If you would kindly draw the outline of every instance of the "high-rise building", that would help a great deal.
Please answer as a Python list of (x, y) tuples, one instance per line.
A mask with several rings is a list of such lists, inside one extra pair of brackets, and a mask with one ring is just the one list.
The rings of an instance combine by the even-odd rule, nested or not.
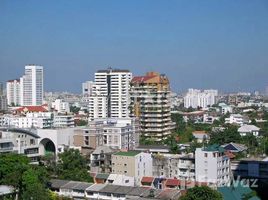
[(4, 87), (2, 82), (0, 82), (0, 95), (3, 95), (4, 91)]
[(87, 81), (83, 83), (82, 84), (82, 92), (83, 96), (91, 96), (92, 95), (94, 82), (92, 81)]
[(16, 80), (11, 80), (7, 81), (6, 85), (7, 99), (7, 104), (10, 105), (20, 105), (21, 101), (21, 97), (20, 99), (21, 94), (20, 89), (21, 89), (20, 80), (18, 79), (14, 79)]
[(107, 97), (106, 95), (102, 95), (100, 90), (100, 86), (95, 84), (92, 87), (92, 92), (91, 97), (90, 95), (88, 99), (89, 116), (89, 120), (91, 121), (97, 118), (106, 118), (107, 116)]
[(21, 105), (26, 106), (32, 105), (34, 106), (38, 105), (42, 105), (43, 101), (43, 66), (33, 65), (26, 65), (25, 68), (25, 72), (24, 76), (20, 78), (20, 84), (21, 88), (20, 90), (21, 96), (20, 94), (21, 100)]
[(6, 111), (7, 109), (7, 100), (5, 95), (0, 95), (0, 111)]
[(141, 132), (143, 136), (153, 138), (158, 141), (170, 135), (172, 130), (175, 126), (171, 120), (170, 99), (170, 89), (168, 77), (155, 72), (150, 72), (143, 76), (134, 77), (131, 82), (130, 94), (131, 98), (130, 107), (130, 117), (139, 117), (141, 125)]
[(216, 103), (216, 98), (218, 95), (218, 91), (216, 90), (204, 90), (203, 92), (200, 90), (194, 89), (190, 88), (192, 89), (188, 89), (188, 91), (185, 97), (184, 98), (184, 107), (187, 108), (191, 108), (189, 107), (196, 108), (200, 107), (205, 108), (211, 106)]
[(116, 118), (124, 118), (129, 116), (128, 105), (129, 107), (129, 92), (130, 82), (132, 78), (132, 74), (129, 70), (125, 70), (113, 69), (110, 68), (106, 70), (98, 70), (95, 74), (95, 85), (92, 86), (92, 93), (89, 105), (90, 116), (102, 116)]

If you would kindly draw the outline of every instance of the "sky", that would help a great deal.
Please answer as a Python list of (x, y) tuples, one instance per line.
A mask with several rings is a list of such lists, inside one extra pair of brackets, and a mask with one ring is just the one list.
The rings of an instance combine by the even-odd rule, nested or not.
[(172, 90), (176, 92), (182, 92), (190, 88), (213, 88), (222, 91), (262, 91), (268, 83), (268, 0), (262, 0), (140, 0), (45, 0), (0, 0), (0, 81), (4, 82), (22, 76), (24, 72), (24, 66), (28, 64), (38, 64), (44, 66), (45, 73), (44, 77), (45, 91), (66, 91), (80, 93), (82, 82), (94, 79), (94, 72), (99, 69), (113, 68), (128, 69), (135, 75), (142, 75), (148, 71), (156, 71), (168, 75)]

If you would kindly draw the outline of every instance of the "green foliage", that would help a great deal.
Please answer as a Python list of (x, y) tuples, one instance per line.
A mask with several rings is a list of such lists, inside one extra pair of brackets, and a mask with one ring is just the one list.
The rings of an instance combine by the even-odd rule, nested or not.
[(77, 114), (80, 110), (80, 108), (75, 106), (71, 106), (70, 108), (70, 112)]
[(22, 198), (24, 200), (30, 200), (28, 199), (35, 200), (47, 200), (49, 196), (47, 189), (45, 189), (45, 182), (43, 182), (45, 177), (44, 171), (42, 170), (43, 171), (35, 170), (30, 168), (22, 174), (22, 185), (23, 189)]
[(210, 144), (220, 144), (220, 145), (232, 142), (240, 143), (241, 141), (241, 137), (237, 130), (239, 129), (235, 126), (231, 125), (227, 125), (224, 131), (216, 132), (212, 132), (210, 135)]
[(76, 124), (78, 126), (85, 126), (89, 123), (85, 120), (78, 120)]
[(17, 154), (0, 154), (0, 185), (2, 184), (6, 185), (10, 185), (16, 188), (20, 189), (22, 180), (22, 176), (23, 172), (29, 168), (29, 160), (26, 156), (22, 156)]
[(14, 187), (18, 191), (19, 199), (27, 200), (32, 198), (37, 200), (38, 199), (42, 200), (48, 199), (47, 192), (45, 188), (47, 181), (47, 174), (45, 168), (37, 166), (30, 165), (28, 158), (22, 155), (16, 154), (0, 154), (0, 184), (10, 185)]
[(171, 117), (172, 121), (176, 123), (176, 127), (175, 131), (177, 132), (184, 131), (186, 127), (186, 123), (185, 123), (182, 115), (177, 113), (175, 113), (173, 114), (172, 112)]
[(187, 191), (186, 195), (181, 197), (180, 200), (223, 200), (222, 194), (217, 191), (212, 189), (207, 186), (205, 186), (197, 187), (197, 186), (192, 188)]
[(71, 149), (59, 154), (59, 163), (57, 167), (58, 167), (58, 175), (60, 179), (72, 180), (77, 181), (84, 181), (93, 182), (93, 180), (89, 173), (87, 169), (87, 163), (86, 159), (82, 156), (78, 150)]

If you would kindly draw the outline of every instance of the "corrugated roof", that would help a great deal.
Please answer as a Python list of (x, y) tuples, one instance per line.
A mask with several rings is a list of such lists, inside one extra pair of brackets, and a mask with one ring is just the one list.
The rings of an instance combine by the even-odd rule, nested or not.
[(66, 189), (73, 189), (80, 190), (84, 190), (93, 184), (91, 183), (84, 182), (74, 181), (69, 181), (69, 182), (61, 187), (61, 188)]
[(57, 179), (52, 179), (51, 181), (50, 179), (51, 187), (52, 188), (60, 188), (71, 181), (67, 180), (63, 180)]

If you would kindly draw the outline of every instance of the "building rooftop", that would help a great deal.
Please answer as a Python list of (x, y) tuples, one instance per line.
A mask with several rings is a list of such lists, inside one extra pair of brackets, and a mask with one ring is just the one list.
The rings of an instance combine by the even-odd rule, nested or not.
[(52, 179), (51, 181), (50, 179), (51, 188), (60, 188), (69, 182), (71, 181), (67, 180), (63, 180), (57, 179)]
[(140, 153), (142, 152), (138, 151), (124, 151), (126, 152), (122, 151), (120, 152), (118, 152), (113, 155), (127, 156), (135, 156), (139, 154)]
[(18, 112), (47, 112), (48, 110), (42, 106), (25, 106), (21, 107), (15, 110)]
[(107, 68), (109, 69), (103, 70), (98, 70), (97, 73), (105, 73), (114, 72), (118, 72), (121, 73), (119, 72), (124, 73), (129, 73), (130, 71), (129, 70), (117, 69)]
[(110, 174), (102, 173), (98, 173), (95, 178), (100, 179), (106, 179), (104, 180), (108, 179), (109, 175)]
[(247, 133), (253, 131), (258, 131), (261, 129), (253, 125), (246, 125), (248, 124), (241, 126), (238, 130), (238, 132), (242, 132)]
[(226, 150), (224, 148), (217, 144), (214, 144), (203, 148), (204, 151), (220, 151), (218, 152), (222, 153)]
[(142, 177), (142, 178), (141, 182), (144, 183), (152, 183), (154, 179), (154, 177), (144, 177), (146, 176)]

